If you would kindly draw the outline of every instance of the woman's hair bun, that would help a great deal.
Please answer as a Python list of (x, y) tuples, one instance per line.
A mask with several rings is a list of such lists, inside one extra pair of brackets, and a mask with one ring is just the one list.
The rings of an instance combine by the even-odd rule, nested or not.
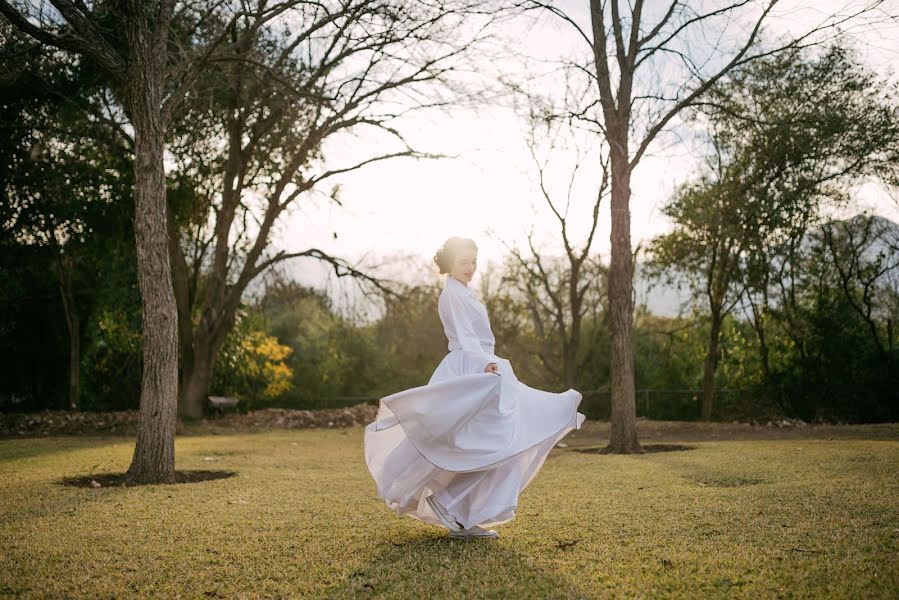
[(438, 266), (440, 274), (450, 273), (454, 259), (459, 250), (469, 248), (477, 252), (478, 249), (476, 243), (472, 239), (455, 236), (445, 241), (443, 245), (438, 249), (433, 258), (434, 262)]
[(435, 254), (433, 258), (434, 261), (438, 267), (440, 274), (444, 274), (449, 272), (449, 268), (450, 264), (447, 260), (447, 256), (445, 250), (441, 247)]

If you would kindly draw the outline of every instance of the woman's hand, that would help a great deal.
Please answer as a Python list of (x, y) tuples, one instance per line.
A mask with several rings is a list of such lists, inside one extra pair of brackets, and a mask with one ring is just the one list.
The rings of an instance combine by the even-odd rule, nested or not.
[(484, 372), (486, 373), (489, 372), (499, 374), (497, 364), (495, 363), (489, 363), (486, 367)]

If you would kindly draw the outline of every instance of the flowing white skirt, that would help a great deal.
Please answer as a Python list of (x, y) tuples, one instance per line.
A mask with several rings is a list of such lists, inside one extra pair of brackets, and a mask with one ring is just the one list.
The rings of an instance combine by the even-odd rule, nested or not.
[(484, 527), (508, 522), (514, 518), (519, 495), (536, 475), (554, 445), (572, 430), (580, 428), (586, 416), (577, 411), (582, 394), (572, 389), (559, 393), (537, 390), (518, 381), (508, 360), (502, 359), (497, 363), (499, 374), (485, 373), (479, 356), (460, 350), (449, 352), (435, 371), (427, 385), (399, 392), (381, 399), (376, 420), (366, 426), (364, 433), (364, 452), (367, 465), (376, 483), (378, 496), (395, 512), (437, 525), (442, 525), (425, 499), (431, 494), (466, 528), (476, 525)]

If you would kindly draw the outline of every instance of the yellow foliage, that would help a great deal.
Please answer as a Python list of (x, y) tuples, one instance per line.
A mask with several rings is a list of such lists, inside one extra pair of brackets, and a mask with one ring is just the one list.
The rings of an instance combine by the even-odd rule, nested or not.
[(256, 331), (249, 334), (242, 342), (243, 349), (255, 360), (247, 361), (245, 366), (249, 375), (253, 377), (260, 377), (267, 383), (262, 395), (267, 398), (274, 398), (291, 389), (292, 385), (293, 370), (283, 362), (294, 350), (288, 346), (280, 344), (276, 338), (268, 335), (262, 331)]

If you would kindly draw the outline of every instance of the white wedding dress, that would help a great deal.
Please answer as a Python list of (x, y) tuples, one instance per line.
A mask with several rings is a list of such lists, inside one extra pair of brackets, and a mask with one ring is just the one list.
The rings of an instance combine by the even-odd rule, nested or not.
[[(553, 446), (573, 429), (580, 428), (586, 416), (576, 411), (583, 397), (576, 389), (557, 394), (532, 388), (518, 380), (509, 361), (493, 354), (495, 344), (486, 309), (467, 286), (448, 274), (437, 304), (450, 349), (426, 385), (395, 393), (380, 400), (376, 420), (365, 427), (363, 444), (366, 463), (376, 483), (378, 496), (395, 512), (440, 526), (441, 522), (426, 500), (430, 493), (464, 527), (497, 525), (514, 519), (519, 495), (540, 469)], [(483, 371), (490, 362), (497, 363), (499, 374)]]

